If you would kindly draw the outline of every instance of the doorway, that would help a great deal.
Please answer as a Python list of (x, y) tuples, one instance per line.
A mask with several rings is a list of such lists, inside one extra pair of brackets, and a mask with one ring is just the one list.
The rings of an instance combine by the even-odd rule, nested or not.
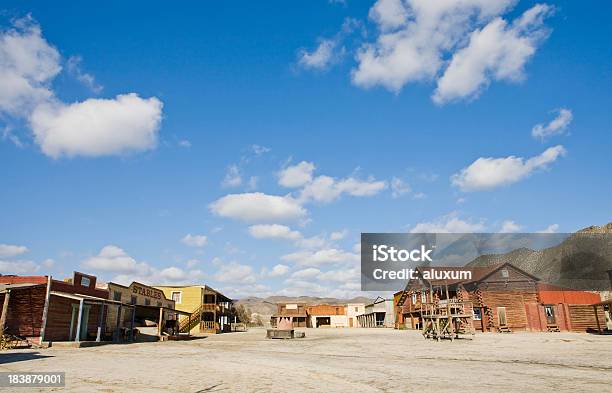
[[(79, 304), (72, 304), (71, 324), (70, 327), (69, 341), (74, 341), (76, 337), (76, 331), (78, 324)], [(89, 317), (90, 305), (83, 305), (83, 309), (79, 339), (80, 340), (85, 340), (87, 337), (87, 333), (88, 323)]]
[(498, 307), (497, 310), (499, 325), (501, 326), (505, 326), (507, 325), (506, 312), (506, 308), (504, 307)]
[(316, 320), (316, 326), (317, 328), (321, 326), (330, 326), (331, 322), (330, 321), (330, 317), (317, 317)]
[(556, 323), (556, 319), (554, 309), (555, 308), (551, 305), (545, 305), (544, 307), (545, 315), (547, 320), (547, 324), (550, 325), (555, 325)]

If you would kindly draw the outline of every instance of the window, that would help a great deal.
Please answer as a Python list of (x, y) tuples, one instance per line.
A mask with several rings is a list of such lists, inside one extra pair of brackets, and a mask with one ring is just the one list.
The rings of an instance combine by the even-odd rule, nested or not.
[(145, 299), (145, 305), (148, 305), (146, 306), (150, 305), (151, 302), (150, 299), (146, 298), (148, 299)]
[(133, 305), (137, 304), (137, 296), (132, 295), (131, 298), (131, 304)]
[(474, 320), (482, 320), (482, 309), (480, 308), (474, 308)]
[(548, 305), (544, 307), (546, 317), (552, 317), (554, 315), (552, 306)]
[(355, 307), (355, 312), (358, 312), (358, 307)]
[(509, 273), (507, 269), (502, 269), (501, 271), (501, 275), (503, 278), (507, 278), (509, 277)]
[(87, 277), (82, 276), (80, 282), (81, 286), (88, 287), (89, 287), (91, 283), (89, 278)]
[(171, 299), (177, 304), (181, 304), (182, 296), (182, 292), (180, 291), (173, 291), (171, 294)]
[(422, 303), (426, 303), (427, 302), (426, 297), (426, 292), (424, 291), (422, 292), (421, 293), (421, 301)]
[(415, 305), (417, 301), (417, 295), (418, 294), (414, 293), (412, 295), (412, 304)]
[(121, 301), (122, 295), (120, 291), (114, 291), (113, 294), (113, 300), (117, 301)]

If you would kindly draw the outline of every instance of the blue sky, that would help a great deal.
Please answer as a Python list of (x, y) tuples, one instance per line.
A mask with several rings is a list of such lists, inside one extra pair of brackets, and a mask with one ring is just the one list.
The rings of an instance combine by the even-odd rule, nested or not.
[(445, 7), (415, 0), (320, 1), (215, 4), (199, 2), (188, 5), (118, 3), (97, 9), (60, 2), (4, 1), (0, 13), (0, 185), (0, 273), (71, 275), (72, 270), (91, 272), (107, 280), (161, 282), (204, 282), (234, 295), (305, 294), (349, 297), (360, 293), (357, 246), (360, 232), (469, 231), (569, 232), (610, 221), (610, 165), (612, 89), (611, 7), (607, 2), (449, 1)]

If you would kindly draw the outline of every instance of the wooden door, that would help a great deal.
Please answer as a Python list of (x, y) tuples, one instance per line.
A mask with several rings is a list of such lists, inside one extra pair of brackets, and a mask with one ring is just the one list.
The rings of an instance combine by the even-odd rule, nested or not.
[(507, 325), (506, 312), (506, 308), (504, 307), (498, 307), (497, 310), (499, 324), (500, 326), (504, 326)]

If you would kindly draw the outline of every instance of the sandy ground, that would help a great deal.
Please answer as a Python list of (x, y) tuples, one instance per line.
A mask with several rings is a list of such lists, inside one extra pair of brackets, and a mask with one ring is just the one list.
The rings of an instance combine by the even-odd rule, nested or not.
[[(418, 332), (387, 329), (305, 329), (307, 338), (291, 340), (266, 340), (264, 329), (252, 329), (248, 332), (212, 336), (191, 341), (113, 345), (89, 348), (12, 351), (0, 353), (0, 371), (66, 371), (67, 386), (54, 391), (100, 392), (136, 391), (141, 392), (291, 392), (314, 391), (339, 392), (482, 391), (612, 392), (612, 336), (564, 333), (477, 334), (474, 340), (438, 342), (423, 339)], [(13, 391), (23, 392), (29, 389), (20, 388)], [(39, 391), (53, 391), (48, 388)]]

